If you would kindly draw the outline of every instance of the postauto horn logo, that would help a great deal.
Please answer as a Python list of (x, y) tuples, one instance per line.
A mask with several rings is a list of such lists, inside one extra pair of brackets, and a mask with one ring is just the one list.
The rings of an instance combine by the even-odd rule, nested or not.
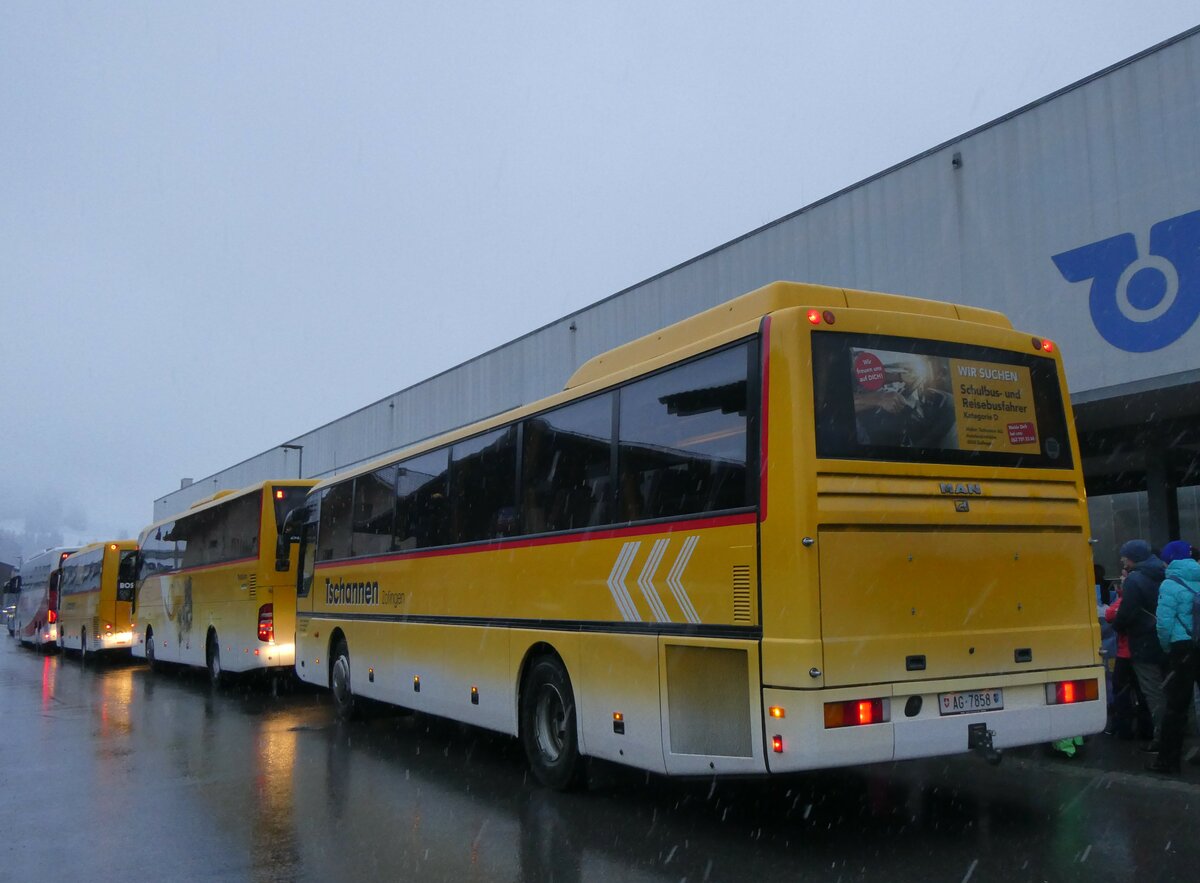
[(1134, 353), (1150, 352), (1164, 348), (1183, 336), (1200, 318), (1200, 210), (1154, 224), (1150, 229), (1149, 254), (1140, 257), (1134, 233), (1125, 233), (1055, 255), (1053, 261), (1067, 282), (1091, 281), (1089, 307), (1093, 323), (1103, 338), (1117, 348)]

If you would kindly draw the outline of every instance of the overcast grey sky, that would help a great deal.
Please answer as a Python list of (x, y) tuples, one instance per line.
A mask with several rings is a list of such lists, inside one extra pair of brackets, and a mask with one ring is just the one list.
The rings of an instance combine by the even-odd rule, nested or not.
[(1195, 2), (725, 2), (197, 3), (61, 3), (8, 1), (0, 23), (0, 559), (13, 557), (12, 546), (132, 536), (151, 519), (152, 499), (356, 409), (727, 241), (1187, 29), (1200, 21)]

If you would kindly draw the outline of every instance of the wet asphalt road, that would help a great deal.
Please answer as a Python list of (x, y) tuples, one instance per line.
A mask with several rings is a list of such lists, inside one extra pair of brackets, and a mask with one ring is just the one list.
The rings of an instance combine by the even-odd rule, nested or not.
[(1195, 880), (1200, 866), (1200, 767), (1188, 767), (1178, 782), (1144, 775), (1132, 747), (1100, 739), (1082, 759), (1066, 763), (1034, 750), (1011, 753), (997, 769), (968, 757), (751, 781), (667, 780), (608, 765), (593, 765), (589, 791), (564, 795), (542, 789), (528, 775), (516, 741), (427, 717), (384, 713), (345, 725), (335, 721), (326, 696), (300, 687), (255, 681), (213, 692), (201, 673), (153, 673), (129, 661), (87, 662), (20, 649), (5, 638), (0, 643), (0, 838), (0, 880), (293, 880), (826, 880)]

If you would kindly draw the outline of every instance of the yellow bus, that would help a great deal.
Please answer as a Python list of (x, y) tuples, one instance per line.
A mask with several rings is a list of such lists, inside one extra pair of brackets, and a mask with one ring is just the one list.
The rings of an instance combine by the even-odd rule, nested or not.
[(82, 662), (93, 651), (128, 650), (132, 644), (131, 609), (138, 562), (136, 540), (117, 540), (86, 545), (63, 561), (58, 594), (58, 644), (61, 649), (79, 651)]
[(133, 617), (133, 656), (145, 658), (153, 669), (163, 662), (205, 667), (213, 684), (219, 683), (225, 674), (272, 668), (291, 668), (294, 658), (295, 597), (294, 550), (285, 546), (283, 558), (277, 559), (279, 527), (288, 511), (301, 503), (313, 480), (279, 480), (259, 483), (238, 491), (220, 491), (194, 504), (188, 511), (148, 526), (139, 536), (140, 562)]
[(296, 666), (300, 679), (330, 688), (339, 713), (353, 713), (356, 697), (381, 700), (518, 736), (537, 776), (552, 788), (578, 784), (586, 755), (666, 774), (761, 774), (975, 751), (996, 760), (1000, 749), (1099, 731), (1105, 722), (1084, 489), (1060, 357), (1052, 342), (1013, 329), (997, 312), (913, 298), (780, 281), (591, 359), (570, 378), (563, 393), (421, 444), (319, 484), (292, 520), (300, 547)]

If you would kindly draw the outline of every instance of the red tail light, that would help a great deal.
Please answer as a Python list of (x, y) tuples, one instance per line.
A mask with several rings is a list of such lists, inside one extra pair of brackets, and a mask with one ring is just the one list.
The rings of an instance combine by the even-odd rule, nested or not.
[(273, 604), (265, 604), (259, 608), (258, 633), (258, 639), (263, 642), (273, 642), (274, 638), (273, 609)]
[(48, 624), (52, 624), (56, 623), (57, 619), (57, 615), (55, 609), (49, 609), (47, 619)]
[(890, 702), (883, 699), (871, 699), (869, 700), (853, 700), (841, 702), (826, 703), (824, 707), (824, 720), (826, 728), (835, 728), (864, 725), (886, 722), (890, 719)]
[(1090, 679), (1050, 683), (1046, 685), (1047, 704), (1072, 704), (1085, 701), (1097, 701), (1099, 694), (1097, 679)]

